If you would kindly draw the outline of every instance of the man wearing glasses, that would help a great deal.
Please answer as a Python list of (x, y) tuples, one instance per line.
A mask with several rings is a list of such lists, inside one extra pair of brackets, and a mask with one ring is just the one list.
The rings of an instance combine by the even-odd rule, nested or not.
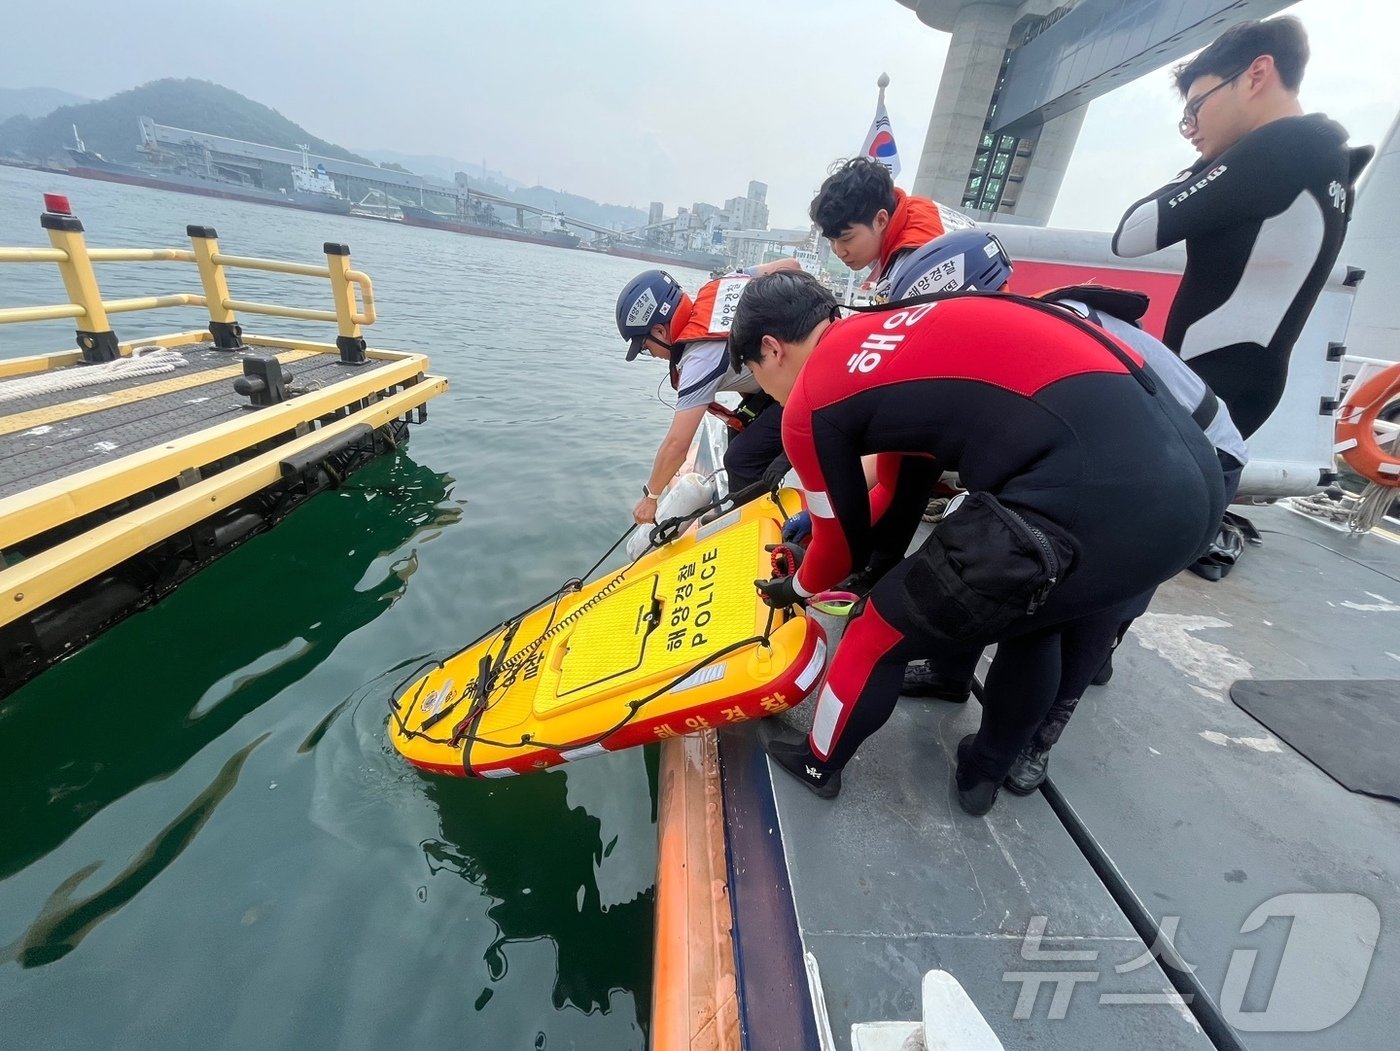
[(1338, 255), (1350, 217), (1355, 180), (1374, 152), (1371, 147), (1346, 147), (1347, 131), (1321, 114), (1304, 114), (1297, 95), (1309, 53), (1306, 33), (1297, 18), (1283, 17), (1237, 24), (1190, 61), (1174, 69), (1174, 82), (1186, 102), (1178, 128), (1200, 154), (1199, 160), (1171, 182), (1130, 207), (1113, 238), (1113, 251), (1120, 256), (1141, 256), (1185, 240), (1187, 265), (1167, 321), (1164, 339), (1221, 398), (1245, 438), (1257, 431), (1277, 406), (1284, 390), (1290, 353)]

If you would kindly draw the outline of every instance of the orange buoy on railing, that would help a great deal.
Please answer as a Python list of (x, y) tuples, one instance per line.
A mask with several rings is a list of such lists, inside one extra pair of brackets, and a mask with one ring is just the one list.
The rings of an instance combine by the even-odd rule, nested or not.
[(1393, 442), (1390, 449), (1383, 447), (1376, 434), (1376, 424), (1380, 412), (1400, 395), (1400, 363), (1379, 372), (1349, 394), (1342, 408), (1337, 421), (1335, 450), (1356, 473), (1372, 482), (1391, 487), (1400, 487), (1400, 438)]

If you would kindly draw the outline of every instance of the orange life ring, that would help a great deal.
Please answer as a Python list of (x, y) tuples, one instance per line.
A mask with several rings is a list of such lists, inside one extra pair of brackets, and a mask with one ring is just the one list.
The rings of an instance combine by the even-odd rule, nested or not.
[(1335, 451), (1357, 473), (1368, 480), (1385, 486), (1400, 487), (1400, 439), (1388, 452), (1377, 440), (1374, 425), (1381, 411), (1392, 401), (1400, 396), (1400, 363), (1386, 368), (1348, 394), (1337, 421)]

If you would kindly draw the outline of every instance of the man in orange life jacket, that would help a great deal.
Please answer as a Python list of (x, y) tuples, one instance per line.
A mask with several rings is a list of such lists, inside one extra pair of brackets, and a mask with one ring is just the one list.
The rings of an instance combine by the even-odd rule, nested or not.
[(972, 218), (927, 199), (911, 196), (895, 186), (888, 170), (874, 159), (859, 157), (844, 162), (830, 174), (809, 206), (809, 216), (831, 243), (832, 250), (851, 270), (858, 271), (874, 264), (872, 278), (876, 302), (889, 302), (891, 285), (897, 278), (907, 254), (948, 232), (976, 226)]
[[(777, 270), (801, 267), (795, 259), (781, 259), (706, 282), (692, 300), (666, 271), (647, 270), (628, 283), (617, 300), (616, 317), (619, 332), (628, 343), (627, 360), (632, 361), (644, 351), (669, 363), (677, 400), (673, 420), (658, 448), (641, 498), (633, 508), (633, 519), (640, 524), (655, 522), (657, 498), (684, 462), (703, 417), (708, 410), (723, 415), (736, 429), (724, 457), (729, 491), (734, 494), (762, 480), (775, 489), (790, 467), (782, 452), (781, 407), (764, 394), (748, 369), (731, 367), (727, 347), (728, 330), (740, 297), (750, 279)], [(737, 412), (730, 412), (713, 401), (719, 391), (739, 392), (743, 399)]]

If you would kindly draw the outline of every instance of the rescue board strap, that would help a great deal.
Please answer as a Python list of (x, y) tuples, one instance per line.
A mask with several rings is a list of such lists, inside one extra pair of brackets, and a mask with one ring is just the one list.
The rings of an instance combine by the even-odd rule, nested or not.
[[(475, 731), (502, 679), (512, 682), (512, 673), (543, 645), (617, 588), (642, 556), (638, 556), (590, 598), (557, 622), (553, 619), (564, 596), (579, 590), (584, 581), (624, 542), (634, 527), (629, 526), (582, 577), (571, 578), (545, 599), (523, 609), (446, 656), (423, 663), (399, 683), (388, 701), (392, 716), (402, 736), (453, 746), (464, 745), (464, 762), (469, 766), (470, 748), (475, 742), (503, 748), (535, 747), (565, 749), (600, 743), (627, 725), (643, 707), (687, 677), (732, 652), (756, 644), (768, 647), (777, 610), (770, 609), (763, 633), (726, 646), (692, 666), (648, 696), (628, 702), (628, 711), (615, 725), (586, 741), (558, 743), (541, 741), (527, 733), (514, 742), (501, 742), (478, 736)], [(473, 688), (466, 690), (416, 730), (408, 728), (394, 700), (415, 676), (423, 679), (407, 707), (417, 703), (427, 682), (426, 673), (480, 643), (495, 632), (503, 640), (495, 660), (483, 656)], [(653, 542), (670, 543), (694, 520), (729, 503), (739, 504), (751, 498), (762, 485), (762, 481), (720, 498), (690, 514), (657, 523), (652, 532)], [(547, 629), (508, 658), (504, 657), (523, 618), (552, 599), (554, 605)], [(457, 722), (449, 738), (439, 737), (427, 732), (469, 699), (471, 703), (465, 716)], [(776, 492), (769, 494), (785, 521), (791, 517)]]

